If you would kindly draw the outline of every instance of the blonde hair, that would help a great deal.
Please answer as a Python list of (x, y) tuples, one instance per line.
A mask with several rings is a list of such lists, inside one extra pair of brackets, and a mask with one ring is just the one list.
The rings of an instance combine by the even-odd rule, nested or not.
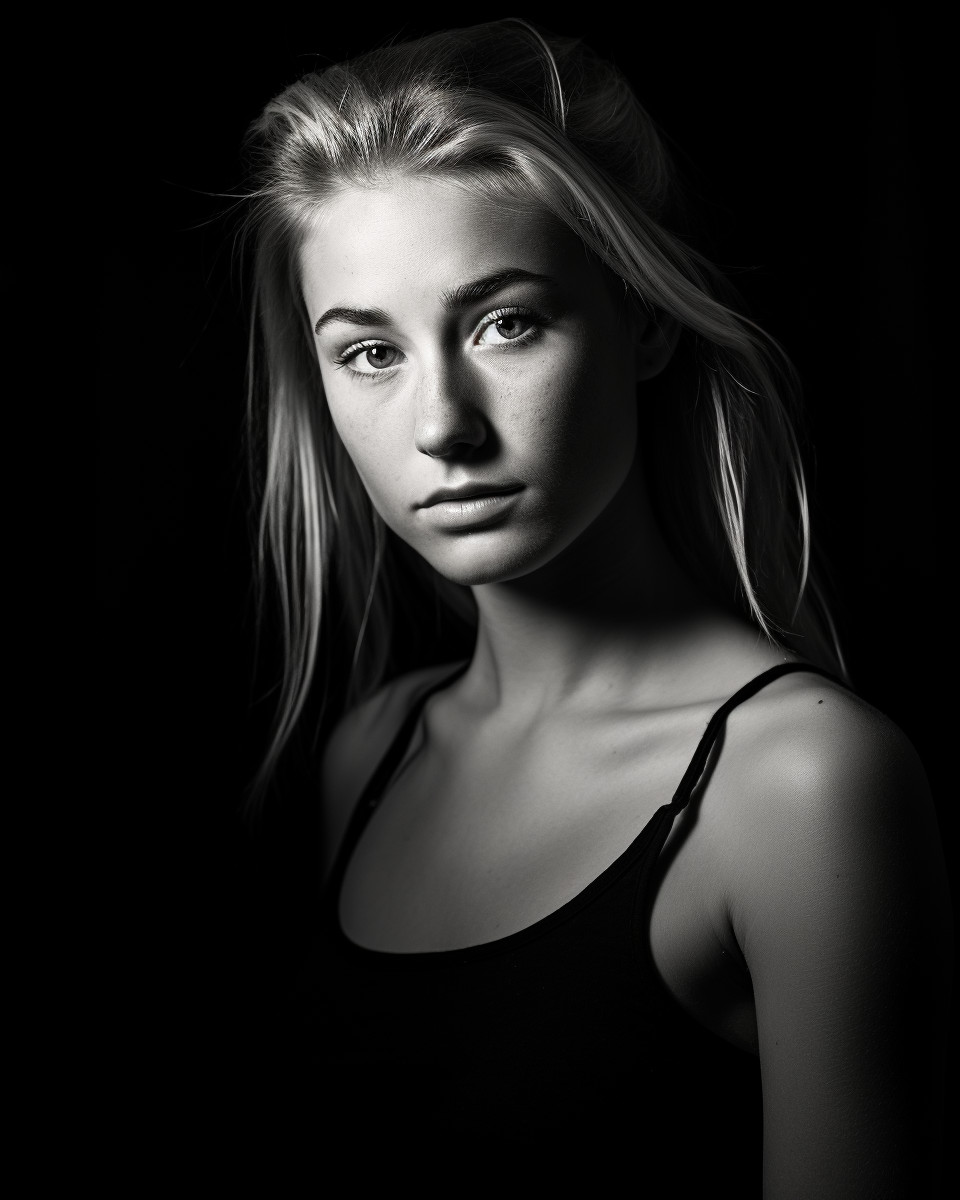
[(378, 685), (388, 667), (393, 611), (413, 579), (467, 621), (474, 620), (470, 593), (443, 580), (387, 530), (370, 503), (328, 414), (299, 279), (299, 250), (325, 200), (345, 187), (374, 187), (393, 174), (442, 176), (497, 199), (535, 205), (565, 222), (647, 310), (676, 317), (683, 331), (676, 354), (645, 406), (655, 451), (646, 468), (651, 497), (667, 540), (693, 579), (748, 618), (771, 639), (842, 675), (844, 668), (812, 568), (807, 490), (791, 415), (798, 394), (793, 370), (777, 344), (731, 306), (729, 288), (718, 271), (669, 230), (678, 201), (673, 170), (656, 129), (620, 73), (577, 41), (540, 33), (523, 21), (507, 20), (393, 45), (300, 79), (268, 104), (247, 135), (253, 180), (245, 231), (255, 246), (249, 402), (260, 437), (253, 449), (266, 466), (259, 531), (260, 566), (271, 564), (278, 583), (284, 666), (273, 736), (259, 782), (266, 781), (299, 719), (315, 679), (326, 602), (334, 590), (352, 647), (351, 696), (357, 700)]

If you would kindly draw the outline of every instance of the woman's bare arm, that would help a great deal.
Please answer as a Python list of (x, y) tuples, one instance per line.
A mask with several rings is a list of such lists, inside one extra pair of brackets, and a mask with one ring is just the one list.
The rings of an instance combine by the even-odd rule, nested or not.
[(830, 687), (792, 697), (772, 752), (762, 755), (745, 798), (738, 844), (729, 859), (729, 915), (753, 979), (763, 1085), (765, 1197), (770, 1200), (817, 1197), (850, 1200), (933, 1195), (939, 1158), (943, 1062), (951, 964), (950, 922), (943, 857), (925, 775), (911, 744), (891, 722), (846, 694)]

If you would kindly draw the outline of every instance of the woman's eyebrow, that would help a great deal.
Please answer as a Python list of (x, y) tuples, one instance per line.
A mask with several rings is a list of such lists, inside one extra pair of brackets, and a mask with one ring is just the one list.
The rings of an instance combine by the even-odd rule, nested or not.
[[(506, 268), (442, 293), (440, 298), (443, 307), (449, 310), (460, 309), (485, 298), (508, 286), (520, 283), (535, 283), (556, 286), (556, 282), (552, 277), (515, 268)], [(390, 316), (381, 309), (344, 306), (335, 306), (325, 311), (317, 321), (314, 327), (315, 334), (319, 334), (322, 328), (328, 324), (337, 321), (358, 325), (391, 325)]]
[(358, 325), (390, 325), (390, 318), (382, 309), (366, 309), (342, 306), (336, 306), (325, 311), (317, 321), (314, 327), (315, 334), (319, 334), (322, 328), (327, 324), (338, 321)]
[(516, 268), (508, 268), (490, 274), (471, 282), (441, 293), (441, 301), (444, 307), (452, 310), (459, 309), (483, 299), (507, 286), (523, 283), (535, 283), (556, 286), (556, 281), (551, 277)]

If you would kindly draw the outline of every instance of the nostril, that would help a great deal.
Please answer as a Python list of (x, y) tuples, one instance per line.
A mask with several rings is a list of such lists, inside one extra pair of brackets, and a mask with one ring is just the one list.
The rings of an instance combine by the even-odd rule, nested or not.
[(417, 442), (417, 447), (422, 453), (435, 458), (444, 458), (458, 456), (474, 451), (482, 442), (464, 437), (456, 438), (432, 438), (422, 439)]

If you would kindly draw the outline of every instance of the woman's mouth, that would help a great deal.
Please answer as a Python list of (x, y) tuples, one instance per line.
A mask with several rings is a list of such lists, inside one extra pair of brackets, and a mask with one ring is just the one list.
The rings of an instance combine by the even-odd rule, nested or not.
[(454, 530), (486, 527), (505, 517), (517, 502), (525, 485), (511, 483), (507, 484), (472, 484), (457, 488), (439, 489), (418, 506), (426, 519), (440, 527)]

